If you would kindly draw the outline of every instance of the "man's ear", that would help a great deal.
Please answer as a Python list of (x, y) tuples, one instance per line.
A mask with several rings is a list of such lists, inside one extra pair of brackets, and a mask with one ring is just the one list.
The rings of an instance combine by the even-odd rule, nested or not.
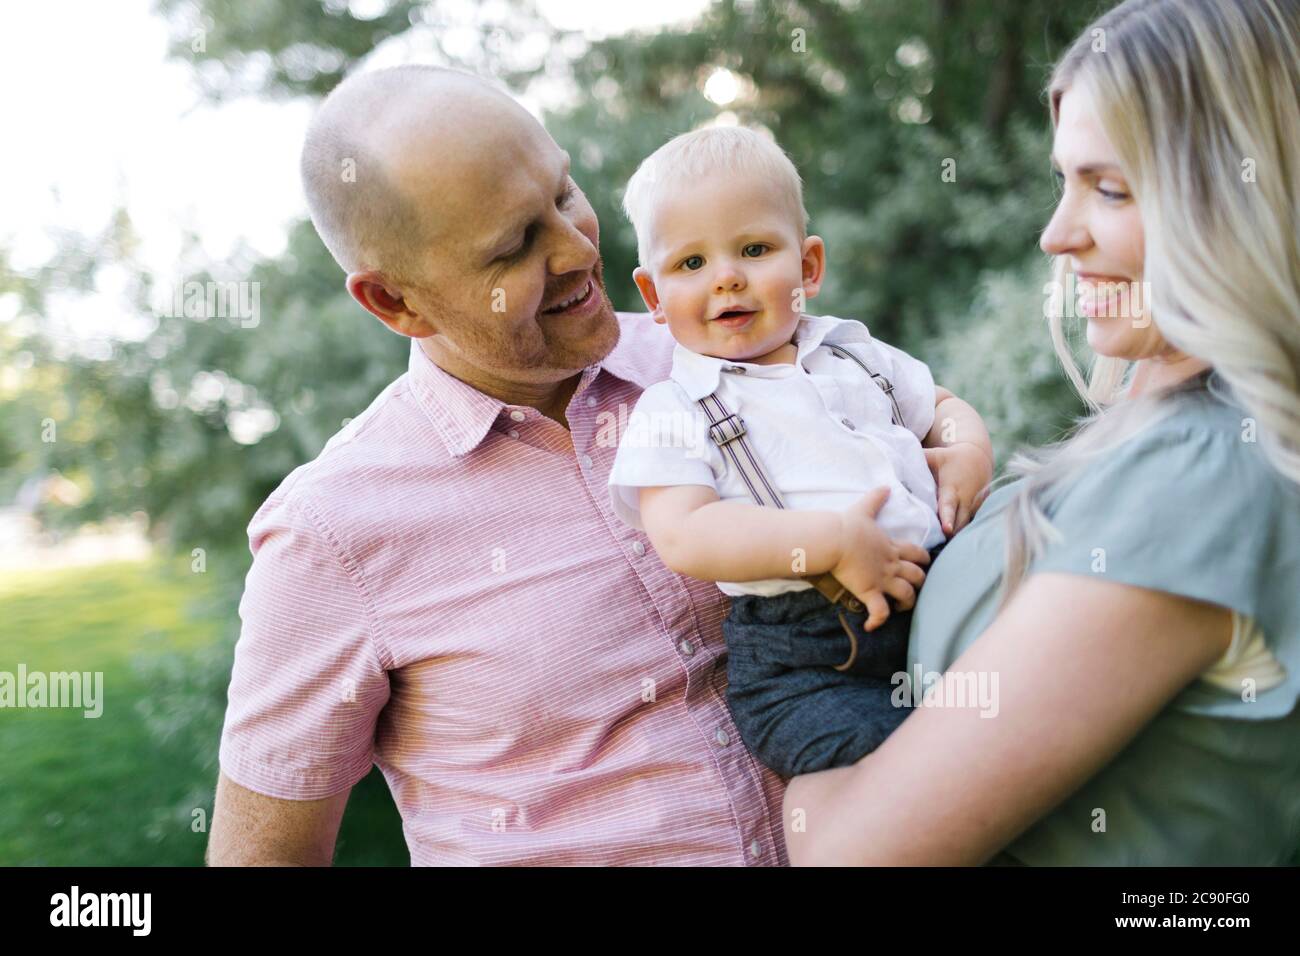
[(807, 299), (817, 296), (824, 278), (825, 268), (825, 246), (821, 237), (813, 235), (807, 237), (804, 241), (802, 249), (802, 285)]
[(666, 317), (662, 311), (656, 288), (652, 277), (648, 271), (643, 267), (638, 266), (633, 273), (633, 278), (643, 299), (655, 322), (661, 324), (666, 322)]
[(349, 273), (346, 280), (346, 288), (356, 301), (393, 331), (410, 338), (425, 338), (438, 331), (409, 307), (401, 290), (380, 271), (369, 271)]

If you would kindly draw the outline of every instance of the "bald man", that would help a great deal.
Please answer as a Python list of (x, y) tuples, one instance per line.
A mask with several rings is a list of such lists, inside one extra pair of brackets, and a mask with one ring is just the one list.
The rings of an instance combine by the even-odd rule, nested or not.
[(782, 780), (746, 751), (725, 704), (724, 597), (712, 583), (678, 576), (663, 566), (646, 536), (613, 515), (607, 483), (622, 426), (644, 388), (669, 376), (674, 341), (647, 317), (615, 314), (604, 290), (596, 215), (568, 173), (568, 156), (519, 104), (473, 76), (429, 67), (403, 67), (352, 76), (323, 102), (304, 143), (301, 169), (313, 223), (343, 270), (350, 295), (388, 328), (413, 340), (408, 370), (269, 497), (248, 526), (254, 562), (247, 580), (220, 755), (221, 770), (207, 860), (213, 864), (329, 864), (350, 789), (377, 764), (390, 784), (414, 865), (584, 864), (783, 865)]

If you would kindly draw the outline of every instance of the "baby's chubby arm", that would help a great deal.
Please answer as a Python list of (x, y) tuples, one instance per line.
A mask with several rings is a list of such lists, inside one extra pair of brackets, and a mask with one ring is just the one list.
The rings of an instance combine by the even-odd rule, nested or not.
[(933, 425), (922, 443), (928, 463), (938, 486), (938, 510), (942, 530), (950, 537), (969, 522), (982, 502), (993, 474), (993, 451), (988, 431), (982, 419), (973, 407), (943, 387), (935, 385), (935, 412)]
[(639, 501), (642, 524), (665, 565), (678, 573), (706, 580), (742, 582), (775, 578), (797, 578), (829, 572), (868, 606), (867, 631), (879, 626), (890, 614), (886, 595), (896, 598), (900, 609), (911, 608), (925, 575), (921, 567), (929, 562), (928, 552), (914, 545), (891, 540), (873, 519), (888, 496), (888, 488), (877, 488), (844, 510), (788, 510), (720, 500), (715, 490), (702, 484), (640, 488)]

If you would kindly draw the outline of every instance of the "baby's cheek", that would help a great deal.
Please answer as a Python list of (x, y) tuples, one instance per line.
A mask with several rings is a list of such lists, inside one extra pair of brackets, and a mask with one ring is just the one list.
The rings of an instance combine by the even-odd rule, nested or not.
[(703, 311), (705, 298), (688, 288), (679, 287), (672, 289), (666, 301), (667, 307), (672, 314), (684, 320), (691, 320), (700, 318)]

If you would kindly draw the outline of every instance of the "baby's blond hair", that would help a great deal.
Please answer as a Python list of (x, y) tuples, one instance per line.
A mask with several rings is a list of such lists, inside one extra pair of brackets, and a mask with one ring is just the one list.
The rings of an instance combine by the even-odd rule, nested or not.
[(797, 230), (800, 243), (806, 238), (808, 216), (803, 201), (802, 184), (798, 171), (786, 153), (765, 131), (739, 126), (710, 126), (675, 136), (645, 159), (629, 180), (624, 193), (623, 208), (637, 235), (638, 255), (641, 265), (646, 266), (653, 227), (653, 212), (662, 191), (722, 170), (734, 174), (754, 174), (769, 182), (784, 200)]

